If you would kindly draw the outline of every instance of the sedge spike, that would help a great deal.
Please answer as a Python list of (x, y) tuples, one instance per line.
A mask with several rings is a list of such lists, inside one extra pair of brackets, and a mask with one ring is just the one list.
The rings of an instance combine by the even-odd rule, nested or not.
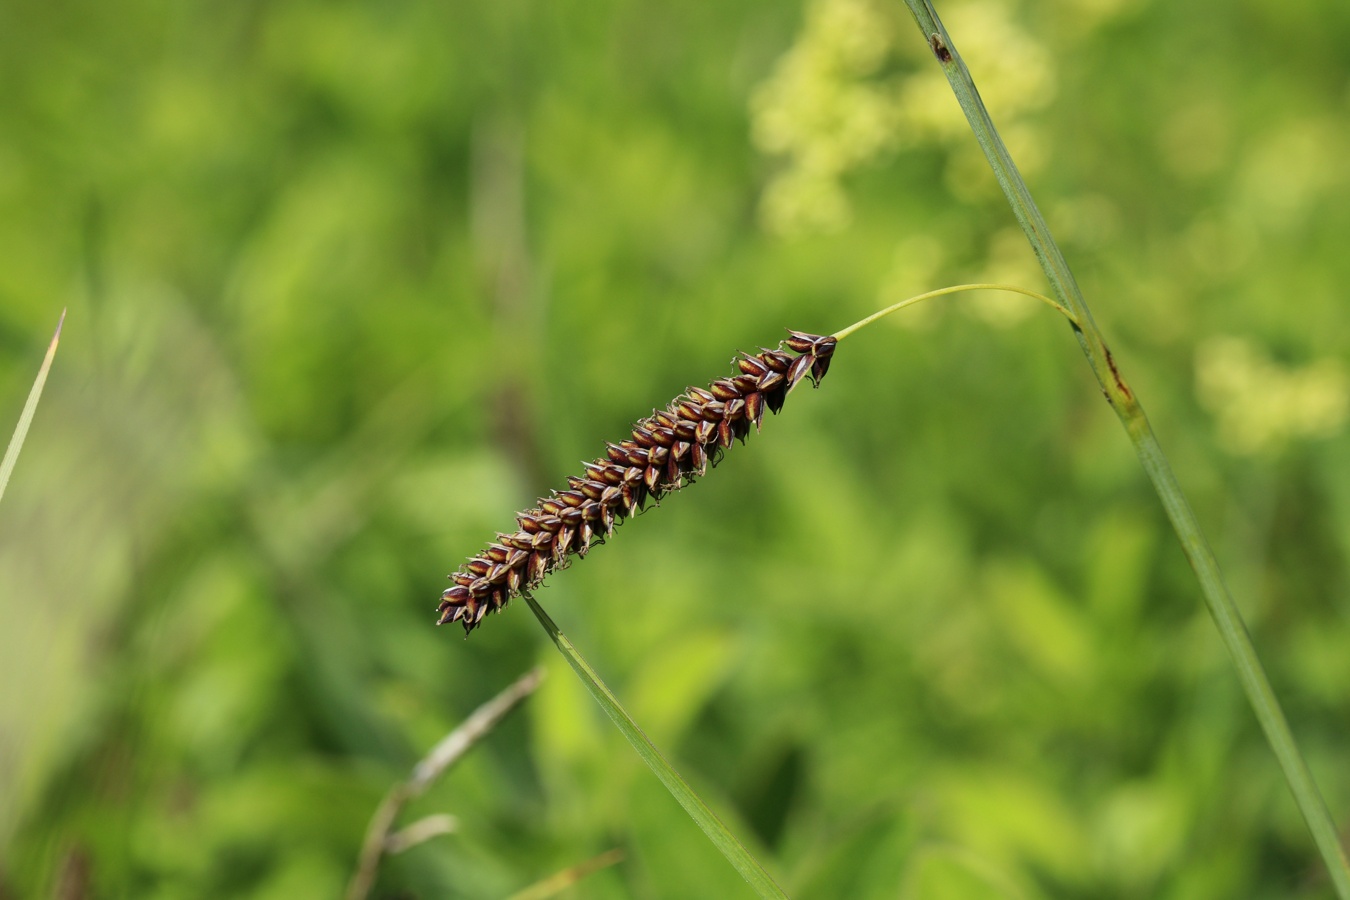
[(766, 409), (777, 415), (790, 391), (807, 376), (817, 385), (826, 373), (838, 339), (791, 331), (779, 349), (741, 355), (734, 361), (739, 374), (714, 381), (707, 389), (691, 387), (667, 406), (634, 424), (630, 438), (607, 445), (606, 455), (584, 465), (584, 475), (569, 477), (567, 490), (556, 491), (517, 515), (518, 530), (503, 534), (449, 577), (455, 584), (441, 595), (438, 624), (459, 621), (468, 634), (490, 613), (501, 610), (513, 598), (538, 586), (552, 572), (567, 565), (574, 554), (583, 558), (594, 543), (604, 540), (628, 516), (706, 473), (737, 438), (743, 442), (753, 428), (758, 431)]

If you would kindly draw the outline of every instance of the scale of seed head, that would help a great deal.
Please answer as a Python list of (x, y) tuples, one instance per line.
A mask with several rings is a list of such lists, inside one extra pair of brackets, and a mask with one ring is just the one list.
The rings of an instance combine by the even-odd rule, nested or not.
[(808, 374), (817, 387), (827, 371), (837, 338), (791, 331), (779, 349), (741, 355), (734, 361), (740, 373), (713, 382), (707, 389), (691, 387), (665, 408), (634, 424), (630, 438), (607, 445), (606, 455), (584, 465), (584, 475), (569, 477), (567, 490), (556, 491), (517, 515), (518, 531), (498, 534), (498, 538), (449, 577), (455, 584), (443, 593), (438, 624), (460, 621), (468, 633), (478, 626), (487, 613), (501, 610), (511, 599), (538, 586), (549, 573), (567, 565), (572, 554), (584, 557), (593, 543), (610, 535), (620, 521), (643, 507), (648, 498), (657, 500), (704, 474), (738, 438), (743, 442), (753, 426), (758, 431), (766, 409), (777, 414), (789, 393)]

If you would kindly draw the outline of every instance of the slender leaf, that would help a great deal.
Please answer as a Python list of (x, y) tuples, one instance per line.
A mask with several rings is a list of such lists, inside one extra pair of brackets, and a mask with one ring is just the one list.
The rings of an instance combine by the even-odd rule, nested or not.
[(523, 595), (546, 632), (592, 695), (650, 769), (712, 842), (762, 898), (787, 898), (786, 894), (744, 846), (740, 843), (664, 757), (622, 706), (620, 702), (532, 596), (527, 591)]
[(58, 345), (66, 311), (63, 310), (54, 335), (50, 343), (44, 359), (3, 458), (0, 462), (0, 499), (2, 499), (10, 477), (32, 421)]
[(556, 896), (596, 871), (614, 865), (624, 859), (623, 850), (612, 849), (593, 858), (548, 877), (512, 895), (508, 900), (544, 900)]

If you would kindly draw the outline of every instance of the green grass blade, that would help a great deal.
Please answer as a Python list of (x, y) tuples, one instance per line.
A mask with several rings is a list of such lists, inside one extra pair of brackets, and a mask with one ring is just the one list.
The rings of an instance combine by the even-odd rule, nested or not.
[(719, 850), (761, 897), (786, 899), (786, 895), (766, 871), (716, 816), (670, 764), (625, 710), (619, 701), (532, 596), (527, 591), (523, 596), (547, 633), (569, 664), (616, 726), (656, 776)]
[(1350, 865), (1327, 806), (1314, 782), (1254, 648), (1241, 615), (1223, 579), (1218, 564), (1135, 395), (1127, 385), (1091, 315), (1067, 263), (991, 119), (963, 60), (928, 0), (904, 0), (942, 68), (995, 175), (1050, 282), (1055, 297), (1073, 314), (1075, 334), (1101, 387), (1122, 422), (1200, 583), (1203, 599), (1237, 671), (1239, 679), (1327, 867), (1339, 898), (1350, 900)]
[(57, 327), (37, 376), (24, 407), (14, 433), (0, 462), (0, 499), (2, 499), (35, 412), (58, 346), (66, 312), (63, 310)]
[(591, 859), (551, 876), (512, 895), (508, 900), (546, 900), (559, 895), (593, 873), (623, 861), (624, 853), (618, 849), (612, 849)]

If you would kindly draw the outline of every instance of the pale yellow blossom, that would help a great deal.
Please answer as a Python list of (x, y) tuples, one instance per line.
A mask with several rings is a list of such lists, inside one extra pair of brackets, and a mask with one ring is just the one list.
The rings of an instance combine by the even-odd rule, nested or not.
[(1274, 453), (1296, 440), (1330, 437), (1343, 429), (1350, 413), (1350, 375), (1341, 361), (1327, 358), (1299, 367), (1283, 367), (1252, 341), (1235, 337), (1214, 337), (1201, 346), (1196, 355), (1196, 385), (1199, 402), (1216, 417), (1220, 444), (1237, 455), (1253, 455)]
[[(751, 100), (753, 142), (762, 152), (780, 158), (781, 167), (765, 188), (759, 213), (767, 230), (786, 235), (841, 230), (851, 221), (851, 205), (842, 180), (852, 171), (899, 149), (930, 145), (961, 147), (971, 142), (962, 113), (924, 46), (895, 7), (875, 0), (811, 0), (803, 29)], [(1025, 115), (1044, 106), (1053, 95), (1055, 78), (1048, 51), (1015, 23), (1008, 0), (968, 0), (944, 10), (992, 109), (996, 110), (1009, 141), (1016, 142), (1024, 172), (1040, 167), (1049, 152)], [(945, 179), (959, 198), (974, 201), (996, 189), (990, 177), (972, 177), (965, 170), (968, 160), (956, 154)]]

